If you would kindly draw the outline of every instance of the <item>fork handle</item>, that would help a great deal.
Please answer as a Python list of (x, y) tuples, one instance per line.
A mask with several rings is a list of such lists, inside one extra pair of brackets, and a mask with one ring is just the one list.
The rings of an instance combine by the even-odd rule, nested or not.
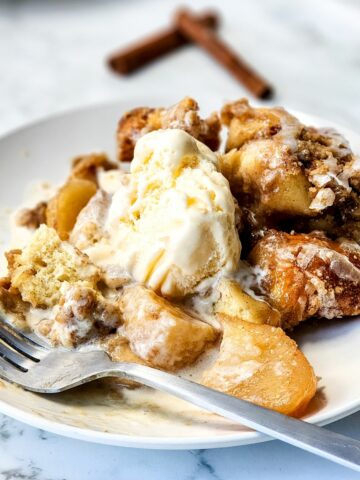
[(108, 375), (124, 377), (154, 388), (171, 394), (198, 406), (270, 436), (352, 469), (360, 471), (360, 441), (333, 432), (301, 420), (296, 419), (257, 405), (214, 390), (196, 383), (159, 370), (137, 364), (113, 363), (108, 371)]

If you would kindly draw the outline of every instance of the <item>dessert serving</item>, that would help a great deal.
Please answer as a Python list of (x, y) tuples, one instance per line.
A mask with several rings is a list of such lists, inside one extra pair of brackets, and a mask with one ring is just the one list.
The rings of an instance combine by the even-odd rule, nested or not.
[[(15, 323), (18, 328), (29, 329), (59, 348), (102, 348), (115, 361), (135, 362), (176, 373), (218, 390), (293, 416), (302, 416), (317, 390), (316, 373), (289, 334), (300, 323), (313, 318), (330, 319), (360, 314), (359, 199), (360, 163), (345, 139), (335, 131), (305, 126), (282, 108), (252, 108), (245, 99), (225, 105), (220, 112), (202, 119), (196, 100), (186, 98), (173, 107), (135, 108), (120, 119), (117, 130), (118, 158), (110, 159), (101, 152), (75, 157), (67, 179), (39, 202), (20, 209), (11, 216), (14, 240), (6, 253), (7, 273), (0, 281), (0, 308), (2, 316)], [(225, 146), (221, 147), (220, 134), (223, 128), (226, 136)], [(124, 384), (124, 388), (140, 388)]]

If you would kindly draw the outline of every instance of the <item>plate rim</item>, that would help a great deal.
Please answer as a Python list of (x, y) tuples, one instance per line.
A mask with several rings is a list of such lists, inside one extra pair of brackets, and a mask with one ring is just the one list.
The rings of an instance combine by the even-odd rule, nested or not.
[[(0, 399), (0, 413), (15, 419), (33, 427), (42, 429), (49, 432), (70, 438), (95, 443), (132, 448), (174, 450), (202, 449), (223, 448), (253, 444), (273, 440), (266, 435), (255, 431), (243, 431), (223, 436), (213, 436), (206, 439), (204, 436), (186, 437), (175, 437), (135, 436), (90, 429), (74, 426), (45, 418), (40, 415), (23, 410), (19, 407), (11, 405), (5, 401)], [(97, 102), (58, 111), (49, 115), (44, 115), (4, 132), (0, 134), (0, 142), (29, 129), (43, 125), (50, 121), (77, 114), (84, 114), (90, 111), (115, 108), (116, 103), (119, 103), (119, 109), (122, 102), (128, 102), (149, 103), (149, 98), (145, 98), (144, 94), (139, 92), (125, 98), (119, 97), (103, 102)], [(321, 426), (330, 424), (348, 416), (360, 410), (360, 398), (356, 398), (344, 407), (339, 407), (326, 415), (321, 415), (321, 411), (304, 420)], [(360, 144), (360, 135), (351, 129), (333, 120), (327, 120), (322, 117), (306, 112), (284, 107), (292, 114), (298, 117), (308, 117), (312, 121), (336, 128), (346, 135), (357, 137)], [(167, 103), (174, 94), (169, 92), (162, 92), (161, 94), (155, 93), (152, 97), (155, 102)]]
[[(36, 414), (25, 411), (18, 407), (11, 405), (0, 399), (0, 413), (15, 419), (33, 427), (66, 437), (93, 443), (124, 447), (144, 449), (169, 450), (183, 450), (224, 448), (238, 446), (242, 446), (275, 440), (274, 439), (262, 433), (250, 430), (231, 434), (221, 437), (214, 436), (209, 439), (205, 440), (203, 436), (191, 437), (176, 437), (134, 436), (89, 429), (75, 426), (48, 419)], [(333, 423), (359, 411), (360, 409), (360, 398), (349, 403), (346, 409), (339, 407), (330, 417), (329, 414), (322, 417), (320, 413), (303, 420), (314, 425), (323, 426)]]

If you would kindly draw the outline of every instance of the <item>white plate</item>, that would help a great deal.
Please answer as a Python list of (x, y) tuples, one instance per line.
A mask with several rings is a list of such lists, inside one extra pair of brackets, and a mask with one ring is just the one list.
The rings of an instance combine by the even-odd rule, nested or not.
[[(122, 395), (112, 393), (103, 386), (97, 385), (65, 394), (50, 396), (40, 396), (1, 382), (0, 387), (0, 411), (19, 420), (43, 429), (67, 436), (105, 444), (146, 448), (176, 449), (207, 448), (241, 445), (268, 440), (265, 436), (252, 431), (162, 394), (148, 390), (136, 408), (128, 404), (129, 396), (138, 395), (132, 391)], [(19, 204), (29, 181), (47, 179), (54, 182), (62, 181), (67, 175), (70, 159), (76, 155), (94, 151), (106, 151), (114, 158), (115, 147), (114, 134), (118, 118), (125, 111), (138, 105), (166, 105), (177, 99), (161, 98), (130, 99), (59, 115), (33, 124), (9, 134), (0, 140), (0, 206), (12, 208)], [(305, 325), (295, 333), (297, 339), (320, 379), (319, 392), (309, 411), (308, 420), (318, 424), (325, 424), (341, 418), (360, 409), (360, 395), (359, 368), (360, 322), (354, 319), (339, 321), (326, 321)], [(360, 152), (360, 137), (354, 133), (332, 123), (307, 115), (295, 113), (306, 123), (318, 126), (333, 126), (346, 135), (355, 151)], [(4, 223), (0, 230), (0, 247), (4, 248), (7, 238), (7, 228)], [(221, 104), (221, 100), (212, 96), (206, 110), (211, 110)]]

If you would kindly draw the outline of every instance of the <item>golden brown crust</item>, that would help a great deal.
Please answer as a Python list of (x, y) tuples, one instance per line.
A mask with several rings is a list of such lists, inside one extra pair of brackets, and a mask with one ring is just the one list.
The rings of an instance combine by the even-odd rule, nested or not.
[(11, 285), (11, 281), (9, 277), (0, 278), (0, 311), (5, 315), (10, 314), (14, 315), (16, 319), (25, 323), (26, 315), (29, 309), (29, 304), (23, 301), (20, 294), (19, 290)]
[(0, 288), (2, 288), (9, 289), (11, 285), (11, 281), (10, 277), (0, 277)]
[(18, 261), (17, 260), (20, 255), (21, 255), (22, 251), (21, 249), (13, 249), (6, 252), (5, 251), (5, 256), (7, 261), (9, 278), (11, 283), (11, 278), (14, 273), (14, 272), (18, 265)]
[(277, 133), (281, 130), (281, 124), (279, 116), (276, 114), (276, 110), (263, 108), (255, 109), (250, 106), (248, 100), (244, 98), (232, 103), (225, 104), (221, 111), (221, 123), (229, 128), (226, 146), (226, 152), (234, 148), (241, 148), (247, 142), (256, 139), (265, 138), (269, 138)]
[(80, 156), (74, 158), (72, 162), (72, 168), (70, 174), (70, 178), (76, 178), (91, 181), (97, 185), (97, 173), (99, 169), (108, 170), (116, 169), (117, 168), (115, 164), (109, 160), (108, 156), (104, 153), (94, 153)]
[(167, 109), (163, 109), (161, 113), (161, 128), (178, 128), (185, 131), (206, 145), (212, 150), (217, 150), (220, 142), (219, 136), (220, 128), (220, 123), (218, 115), (214, 112), (206, 119), (201, 119), (198, 112), (199, 108), (198, 103), (193, 99), (189, 97), (185, 97), (182, 101)]
[(117, 132), (118, 150), (118, 156), (120, 161), (132, 161), (133, 155), (136, 142), (140, 137), (149, 132), (154, 130), (170, 128), (178, 128), (186, 131), (200, 141), (206, 144), (210, 149), (215, 150), (219, 147), (220, 139), (219, 135), (220, 129), (220, 122), (217, 114), (215, 112), (206, 119), (201, 119), (198, 112), (199, 107), (196, 101), (190, 97), (186, 97), (177, 104), (169, 108), (150, 108), (144, 107), (136, 108), (128, 112), (120, 119)]
[(221, 117), (222, 121), (228, 128), (226, 152), (220, 159), (220, 167), (223, 174), (228, 178), (233, 192), (241, 205), (251, 211), (255, 220), (249, 228), (279, 227), (284, 219), (291, 222), (291, 228), (307, 229), (306, 224), (311, 223), (313, 218), (320, 219), (331, 216), (336, 227), (329, 231), (334, 234), (339, 225), (344, 225), (349, 221), (360, 221), (360, 201), (357, 189), (360, 182), (360, 170), (346, 140), (331, 129), (317, 129), (305, 126), (282, 108), (252, 108), (246, 100), (242, 100), (223, 106)]
[(354, 315), (360, 314), (360, 248), (356, 243), (351, 241), (335, 242), (328, 239), (323, 235), (290, 234), (270, 230), (256, 245), (250, 254), (249, 259), (252, 264), (256, 264), (263, 270), (264, 274), (261, 287), (270, 304), (279, 310), (282, 316), (282, 328), (292, 328), (300, 322), (310, 317), (321, 317), (330, 318)]
[(145, 133), (152, 130), (161, 128), (161, 123), (156, 121), (157, 115), (155, 109), (151, 108), (139, 107), (128, 112), (123, 115), (118, 124), (117, 133), (118, 155), (119, 160), (122, 161), (127, 162), (132, 160), (136, 141)]
[(18, 226), (25, 227), (31, 229), (36, 229), (42, 224), (46, 223), (46, 216), (47, 202), (40, 202), (33, 208), (26, 208), (21, 210), (17, 213), (15, 221)]

